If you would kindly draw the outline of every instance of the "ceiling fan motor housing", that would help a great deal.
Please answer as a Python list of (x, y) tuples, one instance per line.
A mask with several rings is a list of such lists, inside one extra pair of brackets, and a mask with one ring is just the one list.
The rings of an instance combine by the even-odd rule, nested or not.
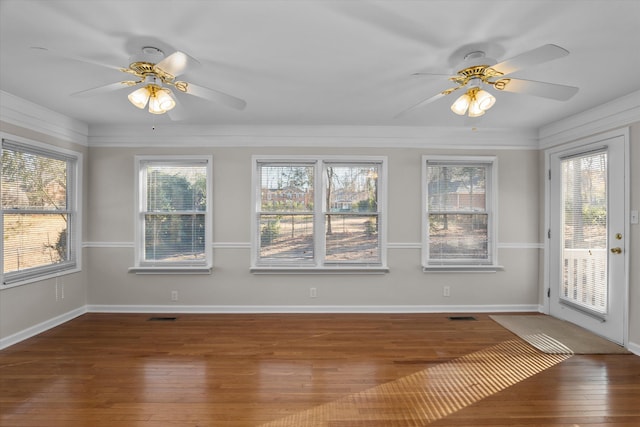
[(481, 51), (474, 51), (465, 55), (464, 59), (458, 67), (459, 70), (462, 70), (478, 66), (483, 66), (488, 67), (496, 64), (498, 62), (494, 59), (486, 56), (485, 52)]
[(164, 59), (165, 55), (163, 51), (157, 48), (149, 46), (146, 46), (141, 48), (140, 52), (131, 56), (129, 61), (130, 63), (143, 62), (155, 64), (159, 62)]

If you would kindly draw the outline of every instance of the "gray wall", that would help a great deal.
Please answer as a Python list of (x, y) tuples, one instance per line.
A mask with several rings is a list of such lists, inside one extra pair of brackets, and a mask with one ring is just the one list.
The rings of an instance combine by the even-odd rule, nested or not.
[[(499, 246), (499, 261), (505, 270), (495, 273), (422, 273), (420, 262), (421, 216), (421, 155), (440, 154), (446, 151), (418, 149), (260, 148), (139, 149), (131, 148), (90, 148), (88, 167), (91, 190), (87, 218), (91, 226), (86, 237), (91, 247), (87, 252), (89, 274), (88, 299), (91, 305), (138, 305), (259, 306), (263, 308), (289, 306), (339, 307), (344, 310), (400, 306), (481, 306), (538, 307), (538, 232), (539, 156), (536, 150), (497, 150), (453, 152), (447, 154), (489, 154), (498, 156)], [(250, 273), (250, 228), (251, 158), (252, 154), (352, 154), (388, 156), (388, 232), (390, 273), (383, 275), (256, 275)], [(133, 186), (134, 156), (138, 154), (187, 154), (213, 154), (214, 186), (213, 214), (214, 230), (214, 273), (209, 276), (177, 276), (137, 275), (126, 272), (133, 265), (134, 190)], [(179, 291), (179, 302), (170, 301), (170, 290)], [(442, 297), (444, 284), (451, 287), (451, 297)], [(317, 287), (317, 298), (309, 298), (309, 287)]]

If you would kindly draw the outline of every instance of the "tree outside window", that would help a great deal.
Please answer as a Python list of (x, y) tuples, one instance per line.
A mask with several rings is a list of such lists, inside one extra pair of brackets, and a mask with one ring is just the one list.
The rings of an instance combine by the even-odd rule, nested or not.
[(33, 145), (2, 140), (2, 178), (3, 272), (4, 280), (7, 284), (64, 270), (76, 268), (76, 241), (74, 234), (76, 217), (74, 183), (77, 159), (73, 154)]

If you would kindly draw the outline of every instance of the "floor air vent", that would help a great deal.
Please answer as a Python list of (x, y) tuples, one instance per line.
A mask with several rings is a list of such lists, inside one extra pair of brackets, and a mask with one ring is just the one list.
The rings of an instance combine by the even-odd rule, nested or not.
[(164, 322), (171, 321), (175, 321), (178, 319), (175, 317), (152, 317), (147, 320), (149, 321), (157, 321)]
[(478, 320), (474, 317), (472, 316), (452, 316), (447, 318), (449, 318), (449, 320), (456, 321), (471, 321)]

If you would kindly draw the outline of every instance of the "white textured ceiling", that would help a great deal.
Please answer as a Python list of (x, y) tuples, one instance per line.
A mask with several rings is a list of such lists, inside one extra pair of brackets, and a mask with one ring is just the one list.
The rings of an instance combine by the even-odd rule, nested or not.
[[(166, 123), (170, 118), (138, 110), (127, 101), (127, 89), (86, 98), (71, 97), (74, 92), (129, 79), (117, 70), (47, 54), (30, 48), (39, 47), (115, 66), (127, 66), (129, 57), (141, 46), (154, 45), (169, 54), (174, 50), (184, 51), (203, 64), (180, 78), (239, 97), (248, 103), (243, 112), (180, 93), (179, 102), (188, 123), (213, 125), (412, 126), (514, 128), (535, 128), (594, 107), (640, 89), (640, 0), (574, 0), (532, 1), (523, 0), (321, 1), (90, 0), (0, 0), (0, 89), (91, 125)], [(571, 100), (564, 102), (518, 94), (498, 93), (496, 105), (480, 120), (455, 116), (448, 108), (457, 96), (453, 94), (396, 119), (397, 113), (451, 85), (445, 78), (416, 78), (411, 74), (423, 70), (450, 72), (468, 51), (481, 49), (500, 61), (549, 43), (556, 44), (570, 51), (569, 56), (515, 72), (512, 77), (578, 86), (580, 90)]]

